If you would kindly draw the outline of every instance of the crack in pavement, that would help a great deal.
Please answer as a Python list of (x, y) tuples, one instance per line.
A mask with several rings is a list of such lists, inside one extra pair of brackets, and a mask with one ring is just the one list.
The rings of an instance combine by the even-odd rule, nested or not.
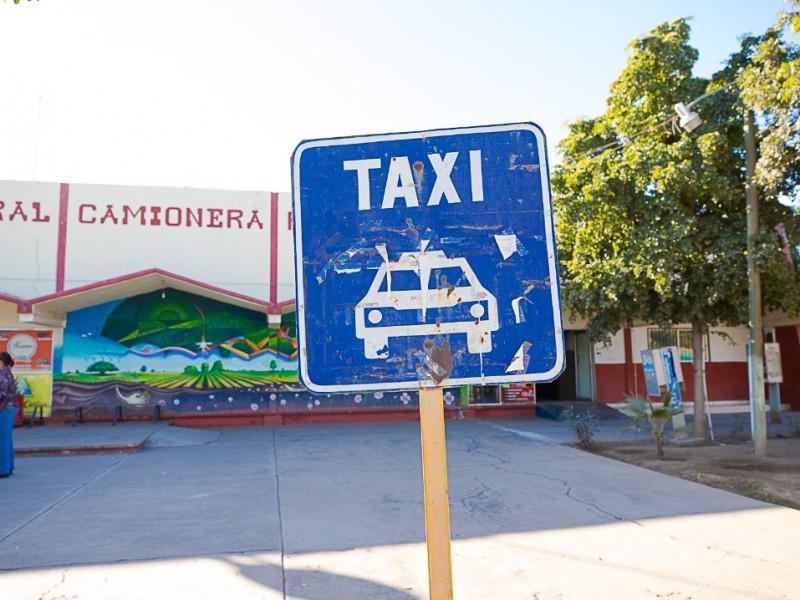
[[(638, 521), (633, 520), (622, 517), (592, 502), (577, 497), (573, 494), (574, 486), (566, 479), (539, 472), (513, 469), (502, 465), (510, 465), (511, 461), (490, 452), (476, 439), (471, 436), (466, 436), (470, 442), (467, 452), (472, 455), (491, 459), (496, 462), (489, 462), (488, 466), (496, 470), (515, 475), (521, 475), (541, 479), (562, 485), (564, 489), (564, 495), (577, 504), (594, 509), (595, 512), (614, 521), (625, 522), (630, 522), (641, 525)], [(507, 432), (514, 433), (515, 431), (503, 428)]]
[[(594, 509), (599, 513), (617, 522), (630, 523), (642, 528), (649, 527), (643, 521), (635, 519), (623, 517), (607, 510), (595, 503), (575, 497), (573, 493), (574, 487), (566, 479), (555, 477), (542, 473), (516, 470), (499, 466), (511, 464), (510, 461), (485, 450), (480, 442), (471, 436), (468, 436), (471, 442), (468, 453), (489, 458), (501, 464), (491, 464), (487, 465), (501, 471), (514, 474), (535, 477), (562, 484), (566, 488), (564, 494), (574, 502)], [(706, 551), (713, 552), (722, 551), (726, 556), (753, 560), (753, 556), (740, 553), (728, 547), (718, 546), (710, 546), (704, 543), (680, 538), (673, 534), (659, 529), (659, 533), (667, 539), (690, 548), (695, 548), (699, 547)], [(490, 423), (482, 423), (483, 425), (530, 440), (541, 442), (546, 446), (562, 446), (565, 445), (552, 438), (528, 432), (520, 431)], [(761, 563), (774, 564), (775, 560), (757, 558)]]

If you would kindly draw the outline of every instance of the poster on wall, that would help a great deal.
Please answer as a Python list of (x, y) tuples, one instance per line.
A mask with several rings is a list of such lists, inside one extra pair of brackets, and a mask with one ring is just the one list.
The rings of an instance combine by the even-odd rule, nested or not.
[(765, 382), (771, 384), (783, 383), (780, 344), (773, 342), (764, 344), (765, 378)]
[(52, 330), (0, 330), (0, 351), (7, 351), (15, 361), (14, 371), (18, 393), (24, 397), (25, 414), (31, 414), (34, 407), (43, 407), (44, 416), (49, 416), (52, 381)]

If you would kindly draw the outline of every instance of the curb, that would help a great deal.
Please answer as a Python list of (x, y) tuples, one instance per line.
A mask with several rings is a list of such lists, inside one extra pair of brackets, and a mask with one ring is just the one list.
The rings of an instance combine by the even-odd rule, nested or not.
[(49, 446), (26, 448), (15, 448), (15, 455), (20, 456), (47, 456), (70, 455), (101, 454), (123, 454), (136, 452), (143, 448), (146, 444), (146, 439), (134, 444), (116, 445), (78, 446), (65, 447), (63, 446)]

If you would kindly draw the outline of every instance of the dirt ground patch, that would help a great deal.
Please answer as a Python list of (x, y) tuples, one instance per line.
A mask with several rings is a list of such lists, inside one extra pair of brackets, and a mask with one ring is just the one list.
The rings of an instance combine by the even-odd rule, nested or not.
[(800, 437), (770, 438), (767, 445), (767, 456), (762, 457), (754, 455), (752, 442), (748, 440), (723, 440), (705, 445), (683, 445), (669, 444), (665, 446), (665, 460), (658, 460), (654, 441), (595, 442), (589, 451), (617, 460), (760, 500), (800, 510)]

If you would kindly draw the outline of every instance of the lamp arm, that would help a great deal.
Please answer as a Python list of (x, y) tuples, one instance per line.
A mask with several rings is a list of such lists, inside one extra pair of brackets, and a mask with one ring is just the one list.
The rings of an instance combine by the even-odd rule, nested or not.
[(686, 104), (686, 108), (690, 108), (694, 105), (702, 100), (723, 90), (729, 87), (736, 85), (736, 81), (732, 81), (722, 86), (704, 94)]

